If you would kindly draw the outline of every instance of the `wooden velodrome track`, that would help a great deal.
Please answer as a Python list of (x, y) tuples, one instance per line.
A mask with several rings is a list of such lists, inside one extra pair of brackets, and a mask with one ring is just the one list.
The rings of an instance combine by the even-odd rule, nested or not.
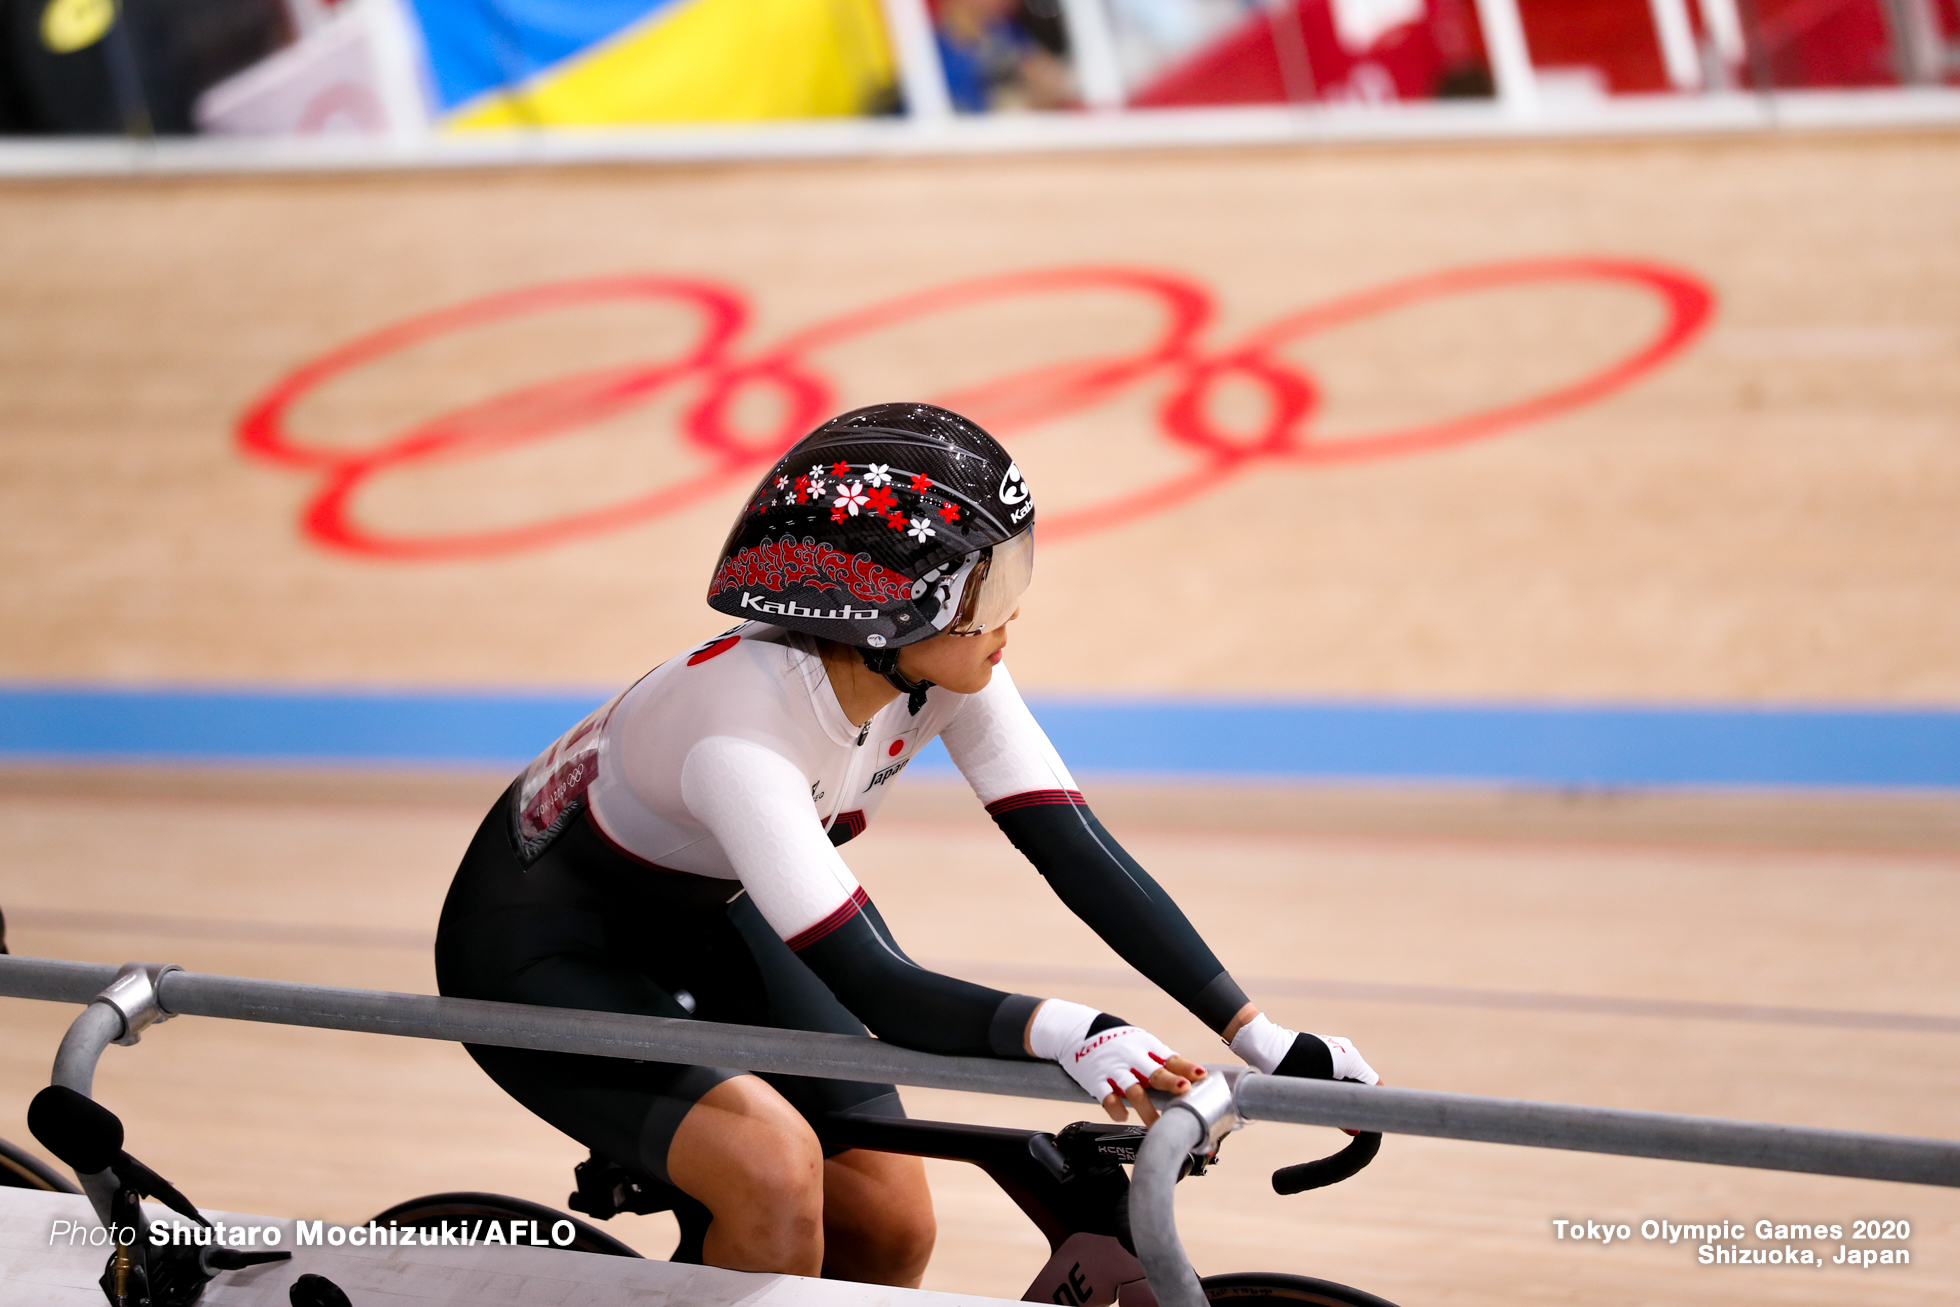
[[(1042, 499), (1044, 562), (1009, 658), (1031, 688), (1521, 699), (1934, 704), (1960, 702), (1960, 137), (1927, 135), (349, 177), (40, 182), (0, 188), (0, 608), (5, 681), (611, 686), (721, 624), (697, 602), (712, 550), (765, 449), (806, 412), (894, 396), (958, 397), (1007, 434)], [(1392, 1081), (1417, 1086), (1953, 1137), (1960, 1092), (1960, 800), (1928, 796), (1553, 795), (1092, 784), (1090, 797), (1281, 1020), (1352, 1036)], [(1960, 1204), (1950, 1192), (1407, 1139), (1343, 1188), (1281, 1201), (1265, 1171), (1339, 1142), (1334, 1134), (1264, 1125), (1228, 1144), (1227, 1166), (1182, 1192), (1183, 1224), (1199, 1269), (1310, 1270), (1405, 1302), (1951, 1303), (1960, 1289)], [(453, 862), (501, 776), (17, 768), (0, 771), (0, 898), (17, 952), (428, 991), (428, 936)], [(500, 1097), (455, 1047), (183, 1020), (105, 1058), (99, 1093), (131, 1122), (131, 1148), (210, 1206), (356, 1220), (412, 1192), (485, 1187), (561, 1203), (577, 1150)], [(913, 952), (973, 979), (1100, 1003), (1209, 1053), (1191, 1020), (1124, 976), (956, 790), (912, 778), (849, 858)], [(1700, 1267), (1688, 1246), (1557, 1242), (1552, 1219), (1912, 1220), (1912, 1266), (1867, 1271)], [(977, 1175), (934, 1165), (943, 1235), (928, 1287), (1016, 1296), (1038, 1258), (1037, 1237)], [(70, 1009), (0, 1004), (0, 1134), (16, 1140)], [(913, 1092), (915, 1113), (1058, 1125), (1066, 1107)], [(666, 1218), (644, 1218), (627, 1236), (662, 1252)]]

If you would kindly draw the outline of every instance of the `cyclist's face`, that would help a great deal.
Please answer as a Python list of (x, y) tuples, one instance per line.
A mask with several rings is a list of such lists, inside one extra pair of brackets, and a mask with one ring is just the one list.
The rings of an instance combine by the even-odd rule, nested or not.
[[(908, 679), (927, 679), (955, 693), (970, 694), (985, 688), (1007, 642), (1007, 622), (999, 628), (975, 635), (942, 634), (899, 650), (899, 668)], [(1020, 614), (1017, 609), (1006, 620), (1010, 624)]]

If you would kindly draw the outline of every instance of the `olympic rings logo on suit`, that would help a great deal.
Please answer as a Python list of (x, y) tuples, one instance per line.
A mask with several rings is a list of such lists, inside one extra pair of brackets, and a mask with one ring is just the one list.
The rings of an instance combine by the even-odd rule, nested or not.
[[(627, 275), (561, 282), (496, 294), (407, 319), (347, 343), (289, 372), (254, 401), (238, 421), (237, 438), (244, 452), (318, 477), (299, 524), (306, 536), (323, 547), (378, 559), (425, 561), (486, 557), (544, 548), (654, 520), (750, 478), (840, 405), (835, 384), (809, 361), (821, 349), (947, 312), (1025, 297), (1111, 292), (1132, 298), (1160, 315), (1153, 339), (1129, 353), (1085, 356), (968, 385), (933, 401), (970, 415), (1000, 436), (1103, 403), (1149, 378), (1169, 383), (1156, 417), (1160, 436), (1198, 462), (1160, 483), (1118, 490), (1101, 502), (1043, 515), (1044, 542), (1114, 527), (1208, 493), (1263, 461), (1306, 466), (1407, 455), (1481, 439), (1597, 401), (1678, 354), (1707, 325), (1715, 298), (1705, 283), (1687, 272), (1644, 261), (1581, 256), (1475, 265), (1395, 281), (1292, 312), (1221, 348), (1206, 348), (1202, 339), (1217, 315), (1213, 296), (1191, 279), (1163, 271), (1116, 267), (1063, 267), (991, 275), (901, 295), (818, 322), (753, 353), (739, 347), (752, 315), (741, 291), (717, 282), (655, 275)], [(1576, 282), (1613, 284), (1651, 294), (1663, 309), (1659, 325), (1633, 348), (1576, 380), (1483, 409), (1405, 427), (1325, 438), (1311, 431), (1320, 391), (1310, 373), (1280, 354), (1290, 344), (1370, 316), (1484, 289)], [(539, 381), (433, 416), (361, 449), (307, 442), (287, 425), (292, 407), (317, 389), (404, 350), (452, 334), (575, 307), (633, 301), (679, 303), (697, 318), (692, 340), (668, 357)], [(599, 506), (511, 527), (444, 534), (391, 534), (360, 523), (353, 500), (377, 478), (427, 463), (480, 456), (565, 435), (629, 411), (684, 383), (702, 388), (680, 418), (681, 435), (708, 466), (677, 481)], [(1252, 384), (1266, 395), (1265, 417), (1255, 430), (1227, 431), (1212, 421), (1210, 399), (1228, 380)], [(731, 420), (732, 409), (755, 387), (776, 392), (782, 415), (771, 430), (744, 435)]]

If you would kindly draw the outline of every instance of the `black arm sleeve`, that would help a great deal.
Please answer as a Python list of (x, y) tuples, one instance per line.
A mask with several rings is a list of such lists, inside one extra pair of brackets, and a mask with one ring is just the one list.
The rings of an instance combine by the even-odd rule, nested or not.
[(1175, 903), (1105, 829), (1078, 794), (1066, 789), (1010, 796), (987, 806), (1000, 828), (1040, 872), (1063, 902), (1131, 965), (1211, 1027), (1221, 1033), (1248, 1000)]
[(855, 910), (818, 937), (805, 943), (809, 931), (795, 943), (798, 955), (849, 1010), (878, 1037), (906, 1047), (939, 1054), (1025, 1058), (1023, 1031), (1040, 999), (1006, 993), (927, 970), (904, 954), (868, 897), (858, 897)]

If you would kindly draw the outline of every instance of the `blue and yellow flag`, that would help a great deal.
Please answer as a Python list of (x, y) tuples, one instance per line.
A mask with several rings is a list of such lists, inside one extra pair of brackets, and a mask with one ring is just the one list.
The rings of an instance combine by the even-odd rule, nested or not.
[(461, 130), (581, 125), (754, 120), (855, 115), (875, 111), (892, 100), (895, 68), (876, 0), (410, 0), (420, 24), (442, 122)]

